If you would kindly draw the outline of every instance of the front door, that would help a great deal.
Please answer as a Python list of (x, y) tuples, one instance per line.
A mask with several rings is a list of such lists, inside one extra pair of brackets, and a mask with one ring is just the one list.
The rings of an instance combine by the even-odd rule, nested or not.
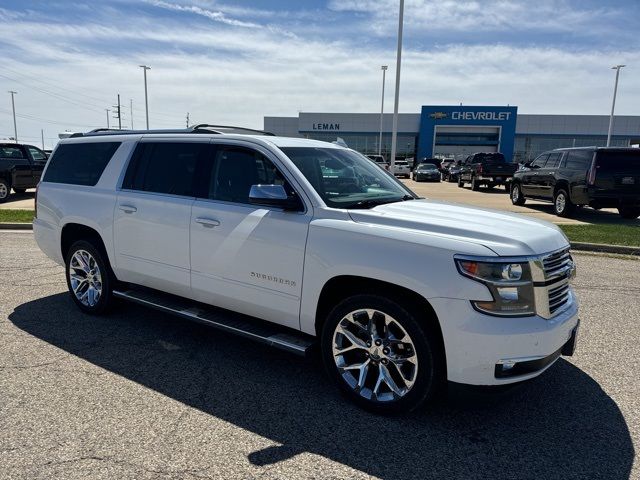
[(156, 140), (139, 143), (131, 159), (115, 206), (114, 221), (115, 269), (119, 279), (183, 296), (190, 296), (190, 275), (189, 230), (194, 195), (193, 191), (198, 161), (208, 153), (210, 146), (207, 138), (197, 141)]
[(522, 193), (528, 196), (537, 196), (540, 194), (539, 175), (540, 171), (544, 166), (548, 158), (548, 154), (544, 154), (539, 156), (533, 161), (528, 169), (524, 173), (522, 177)]
[(253, 184), (281, 184), (292, 193), (291, 184), (274, 164), (268, 152), (229, 143), (215, 145), (215, 152), (210, 161), (210, 171), (192, 208), (191, 223), (191, 283), (193, 295), (197, 300), (275, 322), (298, 329), (305, 247), (311, 212), (294, 212), (249, 204), (249, 191)]
[(550, 153), (544, 167), (540, 169), (538, 175), (539, 195), (544, 198), (551, 199), (553, 198), (553, 190), (555, 186), (555, 177), (556, 171), (560, 164), (563, 153), (561, 152), (553, 152), (555, 153)]

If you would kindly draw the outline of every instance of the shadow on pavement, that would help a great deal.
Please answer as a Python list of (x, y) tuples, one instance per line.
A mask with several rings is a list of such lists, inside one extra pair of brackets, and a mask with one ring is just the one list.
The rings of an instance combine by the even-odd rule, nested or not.
[(378, 417), (357, 409), (342, 399), (325, 377), (315, 360), (305, 360), (211, 329), (132, 305), (120, 307), (107, 317), (91, 317), (80, 313), (66, 294), (58, 294), (20, 305), (8, 318), (21, 330), (109, 371), (157, 391), (183, 403), (281, 444), (251, 453), (248, 460), (255, 465), (270, 465), (304, 452), (312, 452), (365, 473), (387, 479), (465, 478), (514, 479), (586, 478), (629, 479), (635, 452), (627, 426), (617, 405), (590, 376), (562, 359), (539, 379), (503, 396), (461, 397), (403, 417)]
[[(621, 218), (616, 209), (597, 210), (587, 207), (582, 207), (575, 210), (570, 219), (592, 224), (612, 224), (633, 225), (640, 226), (640, 219), (629, 220)], [(539, 211), (550, 215), (554, 215), (553, 203), (544, 203), (540, 202), (534, 203), (527, 201), (525, 207)]]

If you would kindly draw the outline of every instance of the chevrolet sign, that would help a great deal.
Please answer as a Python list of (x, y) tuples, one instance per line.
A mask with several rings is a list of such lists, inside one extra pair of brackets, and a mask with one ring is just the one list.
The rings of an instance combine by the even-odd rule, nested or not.
[(494, 121), (505, 121), (510, 120), (511, 112), (492, 112), (490, 111), (486, 112), (478, 111), (480, 112), (470, 111), (455, 111), (457, 112), (452, 112), (451, 117), (452, 120), (471, 120)]
[(449, 117), (448, 116), (448, 114), (443, 112), (435, 112), (431, 114), (430, 113), (430, 117), (436, 120), (437, 120)]

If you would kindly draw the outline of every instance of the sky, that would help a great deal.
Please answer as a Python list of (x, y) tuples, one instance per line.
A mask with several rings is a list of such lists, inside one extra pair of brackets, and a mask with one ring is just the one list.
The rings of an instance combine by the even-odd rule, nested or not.
[[(254, 0), (221, 2), (214, 0), (159, 0), (67, 1), (0, 0), (0, 139), (13, 136), (10, 89), (18, 92), (15, 96), (19, 141), (39, 145), (42, 128), (47, 149), (53, 146), (59, 132), (106, 127), (108, 107), (111, 116), (120, 93), (123, 127), (144, 128), (144, 75), (139, 65), (149, 65), (148, 78), (150, 128), (183, 127), (189, 111), (190, 122), (240, 125), (262, 129), (264, 116), (295, 116), (300, 112), (379, 112), (381, 91), (381, 65), (388, 65), (384, 110), (392, 112), (399, 0)], [(622, 71), (615, 114), (640, 116), (640, 37), (637, 33), (640, 0), (432, 0), (406, 0), (399, 112), (418, 113), (421, 105), (517, 105), (520, 113), (570, 114), (609, 114), (615, 74), (611, 65), (628, 64)]]

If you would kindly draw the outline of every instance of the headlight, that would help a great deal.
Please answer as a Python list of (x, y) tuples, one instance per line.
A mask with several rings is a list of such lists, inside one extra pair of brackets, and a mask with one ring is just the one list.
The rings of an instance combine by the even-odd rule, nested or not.
[(491, 261), (456, 258), (455, 262), (459, 272), (463, 275), (486, 285), (492, 296), (494, 301), (472, 301), (473, 307), (484, 313), (500, 316), (526, 316), (535, 314), (534, 290), (530, 266), (527, 260), (507, 262), (503, 260)]

